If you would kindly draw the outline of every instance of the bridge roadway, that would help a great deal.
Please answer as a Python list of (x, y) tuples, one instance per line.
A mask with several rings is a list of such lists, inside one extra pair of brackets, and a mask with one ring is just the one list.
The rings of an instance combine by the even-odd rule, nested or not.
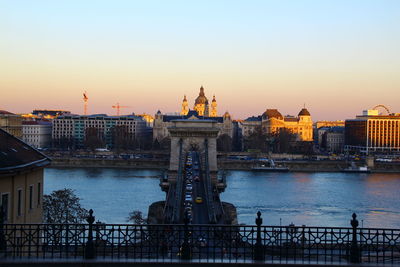
[[(207, 157), (203, 155), (203, 160), (201, 157), (201, 153), (194, 151), (190, 151), (182, 154), (181, 153), (179, 166), (180, 166), (176, 181), (176, 184), (171, 184), (167, 195), (166, 204), (164, 212), (166, 223), (183, 223), (183, 219), (186, 211), (188, 211), (191, 224), (223, 224), (223, 213), (222, 206), (220, 201), (219, 194), (211, 182), (207, 164)], [(201, 200), (196, 201), (199, 197)], [(191, 187), (191, 190), (187, 190)]]

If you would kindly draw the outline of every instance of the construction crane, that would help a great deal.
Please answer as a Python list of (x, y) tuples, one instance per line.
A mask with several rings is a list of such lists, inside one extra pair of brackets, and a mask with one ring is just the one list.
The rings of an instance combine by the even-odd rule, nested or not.
[(84, 106), (84, 115), (87, 115), (88, 102), (88, 98), (86, 90), (83, 94)]
[(112, 106), (113, 109), (114, 107), (117, 111), (117, 116), (121, 115), (120, 114), (120, 109), (123, 108), (130, 108), (130, 106), (121, 106), (118, 102), (117, 104)]

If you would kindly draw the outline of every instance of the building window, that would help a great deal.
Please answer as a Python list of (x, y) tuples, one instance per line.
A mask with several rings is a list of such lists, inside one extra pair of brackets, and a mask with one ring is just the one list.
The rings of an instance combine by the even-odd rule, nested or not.
[(37, 205), (39, 206), (41, 203), (41, 184), (42, 183), (38, 182), (37, 187)]
[(30, 185), (29, 188), (29, 209), (31, 210), (33, 207), (33, 185)]
[(18, 197), (17, 208), (17, 215), (20, 216), (21, 216), (22, 212), (22, 189), (18, 189), (17, 193)]
[(4, 214), (4, 222), (7, 222), (8, 220), (8, 209), (9, 195), (7, 194), (2, 194), (1, 197), (1, 207), (3, 208)]

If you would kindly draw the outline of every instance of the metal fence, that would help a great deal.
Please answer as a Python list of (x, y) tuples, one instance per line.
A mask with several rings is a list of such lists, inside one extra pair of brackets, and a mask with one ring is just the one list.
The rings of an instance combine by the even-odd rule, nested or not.
[(256, 225), (252, 226), (233, 225), (190, 225), (186, 219), (185, 224), (145, 225), (123, 225), (94, 223), (94, 218), (91, 211), (87, 224), (0, 224), (0, 258), (17, 259), (33, 258), (42, 259), (70, 258), (85, 259), (126, 259), (142, 261), (172, 261), (189, 260), (195, 262), (214, 262), (237, 263), (250, 262), (293, 263), (361, 263), (400, 264), (400, 229), (384, 229), (358, 228), (358, 222), (354, 213), (351, 222), (352, 227), (325, 227), (287, 226), (262, 226), (261, 212), (257, 214)]

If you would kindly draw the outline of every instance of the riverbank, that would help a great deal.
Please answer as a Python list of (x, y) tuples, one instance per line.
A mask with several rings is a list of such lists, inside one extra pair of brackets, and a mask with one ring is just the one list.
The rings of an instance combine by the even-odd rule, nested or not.
[(119, 159), (85, 158), (75, 158), (71, 157), (69, 158), (52, 158), (50, 167), (61, 167), (65, 168), (72, 167), (97, 167), (120, 168), (146, 169), (167, 169), (169, 165), (169, 159)]
[[(146, 159), (142, 158), (138, 159), (109, 159), (87, 158), (52, 158), (52, 162), (50, 167), (98, 167), (121, 168), (146, 169), (168, 169), (169, 163), (169, 159)], [(275, 161), (276, 165), (289, 168), (289, 171), (294, 172), (338, 172), (350, 166), (346, 161), (334, 160), (313, 161), (299, 160), (292, 160), (290, 161)], [(221, 170), (250, 170), (254, 167), (255, 163), (253, 160), (234, 160), (218, 159), (218, 168)], [(400, 163), (382, 162), (376, 162), (370, 172), (389, 173), (400, 173)], [(362, 166), (364, 165), (361, 161), (358, 166)]]

